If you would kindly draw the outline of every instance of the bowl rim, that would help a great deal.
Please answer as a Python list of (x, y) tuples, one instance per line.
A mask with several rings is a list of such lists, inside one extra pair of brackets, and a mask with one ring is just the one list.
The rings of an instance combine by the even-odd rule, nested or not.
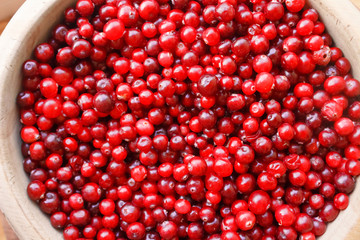
[[(20, 79), (13, 76), (21, 76), (21, 66), (24, 61), (32, 55), (32, 51), (39, 42), (46, 39), (51, 28), (58, 23), (66, 7), (76, 4), (76, 0), (27, 0), (18, 10), (7, 25), (0, 37), (0, 128), (0, 169), (0, 208), (3, 212), (9, 223), (20, 239), (52, 239), (57, 240), (63, 239), (62, 234), (51, 226), (49, 216), (43, 213), (37, 205), (28, 198), (25, 198), (27, 184), (21, 187), (17, 182), (19, 176), (13, 173), (18, 170), (12, 162), (12, 160), (19, 160), (22, 166), (23, 156), (19, 159), (19, 154), (14, 153), (14, 150), (19, 152), (20, 146), (19, 132), (20, 122), (12, 116), (18, 116), (18, 110), (15, 103), (16, 96), (9, 96), (9, 92), (13, 91), (13, 88), (20, 84)], [(25, 176), (29, 181), (28, 177), (22, 169), (23, 175), (21, 179)], [(19, 149), (14, 149), (12, 145), (17, 145)], [(42, 224), (33, 224), (37, 222), (42, 222)]]

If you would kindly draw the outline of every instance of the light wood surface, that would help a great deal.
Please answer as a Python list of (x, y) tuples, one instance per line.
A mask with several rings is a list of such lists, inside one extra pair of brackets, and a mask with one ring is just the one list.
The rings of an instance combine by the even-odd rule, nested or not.
[(7, 24), (10, 19), (5, 20), (1, 21), (0, 22), (0, 35), (4, 29), (5, 28)]
[(359, 9), (360, 9), (360, 0), (351, 0), (355, 6)]
[(18, 238), (15, 233), (10, 226), (7, 221), (5, 217), (0, 210), (0, 240), (18, 240)]
[[(0, 0), (0, 34), (2, 33), (8, 23), (10, 19), (23, 2), (23, 0)], [(0, 212), (0, 240), (18, 240), (18, 238), (15, 233), (11, 227), (8, 223), (5, 217), (1, 211)]]
[(10, 19), (12, 16), (25, 0), (0, 0), (0, 21), (7, 20), (5, 19)]
[(3, 226), (3, 221), (4, 220), (0, 221), (0, 240), (6, 240), (6, 236), (4, 232), (4, 228), (5, 230), (6, 228), (7, 227)]
[[(28, 180), (22, 169), (21, 161), (22, 157), (19, 152), (17, 115), (16, 108), (13, 103), (20, 86), (19, 81), (21, 75), (19, 71), (21, 63), (28, 57), (36, 44), (45, 38), (47, 30), (55, 23), (65, 7), (71, 4), (75, 0), (43, 0), (39, 5), (39, 0), (29, 0), (10, 24), (12, 28), (5, 31), (4, 36), (0, 41), (0, 50), (2, 54), (0, 61), (0, 144), (6, 148), (0, 150), (0, 181), (6, 184), (0, 185), (0, 206), (3, 210), (21, 239), (27, 240), (50, 239), (62, 239), (61, 234), (50, 226), (48, 217), (41, 213), (37, 206), (27, 199), (25, 188)], [(358, 66), (360, 62), (360, 14), (355, 10), (354, 5), (360, 10), (360, 0), (351, 0), (353, 6), (349, 0), (309, 0), (313, 7), (318, 10), (328, 30), (333, 37), (337, 46), (341, 48), (354, 66)], [(336, 221), (330, 224), (327, 231), (321, 240), (360, 240), (360, 185), (359, 182), (352, 196), (349, 208), (340, 214)], [(18, 239), (6, 221), (2, 213), (0, 211), (0, 240), (14, 240)], [(19, 4), (12, 0), (1, 0), (11, 5), (4, 16), (4, 8), (0, 8), (0, 35), (8, 22), (8, 18)], [(360, 80), (360, 68), (354, 67), (353, 72), (355, 77)], [(37, 21), (38, 14), (48, 21)], [(28, 27), (34, 34), (24, 32)], [(9, 43), (10, 47), (5, 47), (4, 43)], [(37, 10), (31, 7), (37, 4)], [(25, 38), (29, 41), (21, 42)], [(12, 85), (10, 89), (6, 86)], [(33, 31), (38, 29), (42, 31)]]
[(32, 51), (36, 45), (42, 41), (45, 41), (50, 30), (60, 20), (64, 9), (74, 3), (74, 0), (27, 0), (24, 4), (14, 16), (0, 38), (0, 74), (4, 74), (0, 79), (0, 183), (0, 206), (19, 238), (23, 240), (58, 240), (63, 239), (61, 232), (54, 229), (51, 225), (48, 216), (42, 213), (37, 204), (33, 203), (26, 195), (26, 187), (29, 181), (28, 176), (24, 173), (22, 165), (22, 157), (20, 152), (18, 112), (15, 103), (17, 93), (20, 89), (21, 83), (21, 66), (23, 61), (31, 56)]

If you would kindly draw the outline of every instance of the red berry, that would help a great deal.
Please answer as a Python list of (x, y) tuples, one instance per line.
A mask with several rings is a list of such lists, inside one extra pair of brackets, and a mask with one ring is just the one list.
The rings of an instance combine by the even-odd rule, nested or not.
[(239, 228), (244, 231), (245, 231), (249, 230), (253, 228), (256, 222), (256, 218), (254, 214), (252, 212), (248, 211), (241, 211), (237, 213), (236, 218), (236, 223)]
[(256, 76), (255, 83), (256, 90), (261, 93), (267, 93), (271, 91), (275, 81), (274, 77), (270, 74), (265, 72), (261, 72), (263, 73), (260, 73)]
[(111, 20), (104, 25), (104, 29), (103, 30), (106, 36), (109, 40), (116, 40), (122, 37), (124, 33), (125, 29), (124, 25), (122, 21), (117, 19), (112, 19), (114, 20)]

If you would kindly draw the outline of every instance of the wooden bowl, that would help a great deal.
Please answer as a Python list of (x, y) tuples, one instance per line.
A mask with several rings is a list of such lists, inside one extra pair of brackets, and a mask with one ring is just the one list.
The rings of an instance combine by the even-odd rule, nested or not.
[[(20, 239), (34, 240), (45, 239), (62, 239), (62, 234), (51, 226), (48, 216), (42, 213), (38, 206), (27, 197), (26, 188), (29, 180), (23, 169), (19, 134), (20, 126), (18, 118), (18, 110), (15, 103), (16, 97), (21, 87), (21, 67), (24, 61), (30, 57), (35, 46), (46, 39), (50, 30), (61, 18), (65, 8), (75, 3), (75, 0), (48, 0), (44, 1), (34, 0), (27, 0), (13, 18), (3, 33), (0, 40), (0, 147), (0, 206)], [(318, 10), (322, 19), (333, 38), (337, 46), (341, 48), (354, 67), (352, 72), (356, 79), (360, 79), (360, 33), (360, 14), (349, 0), (308, 0), (309, 4)], [(326, 232), (320, 239), (327, 240), (356, 240), (360, 239), (360, 182), (351, 195), (349, 207), (339, 215), (337, 219), (329, 225)]]

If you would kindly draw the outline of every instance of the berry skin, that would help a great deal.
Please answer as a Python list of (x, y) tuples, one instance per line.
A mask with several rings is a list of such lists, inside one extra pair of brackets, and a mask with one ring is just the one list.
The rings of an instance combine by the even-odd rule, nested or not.
[(159, 13), (160, 9), (160, 7), (157, 1), (149, 0), (145, 0), (147, 1), (144, 1), (140, 4), (139, 9), (138, 11), (141, 18), (148, 21), (152, 21), (156, 19)]
[(256, 90), (261, 93), (267, 93), (271, 91), (275, 81), (274, 77), (270, 74), (265, 72), (261, 72), (263, 73), (260, 73), (256, 76), (255, 83)]
[(337, 193), (339, 194), (335, 195), (334, 200), (334, 204), (337, 209), (342, 210), (346, 209), (348, 207), (349, 203), (349, 198), (346, 194), (342, 193)]
[(252, 192), (249, 198), (249, 209), (252, 213), (260, 215), (265, 213), (266, 211), (270, 206), (270, 198), (268, 194), (265, 191), (259, 190)]
[(321, 113), (324, 118), (330, 121), (335, 121), (339, 119), (340, 119), (343, 113), (343, 108), (336, 102), (332, 100), (330, 100), (325, 103), (321, 109)]
[(284, 206), (280, 206), (276, 209), (275, 216), (275, 217), (278, 223), (282, 226), (291, 226), (295, 221), (295, 213), (293, 209), (290, 206), (286, 205), (282, 205)]
[(54, 27), (46, 42), (36, 45), (31, 58), (22, 65), (22, 88), (15, 100), (19, 109), (21, 148), (24, 171), (29, 174), (28, 197), (49, 215), (52, 227), (62, 230), (64, 239), (133, 240), (151, 239), (264, 240), (286, 239), (314, 240), (325, 233), (327, 223), (335, 220), (340, 212), (349, 206), (349, 196), (355, 189), (355, 178), (360, 175), (360, 102), (356, 100), (360, 94), (360, 82), (351, 75), (351, 63), (339, 48), (335, 47), (316, 10), (305, 6), (306, 0), (263, 1), (207, 0), (145, 0), (141, 1), (115, 0), (77, 0), (76, 5), (65, 10), (63, 21)]
[(301, 8), (302, 10), (305, 4), (305, 0), (286, 0), (285, 3), (285, 4), (287, 8), (290, 12), (297, 12), (301, 11)]
[(244, 231), (246, 231), (252, 229), (254, 226), (256, 221), (256, 217), (255, 216), (252, 212), (248, 211), (241, 211), (237, 213), (236, 218), (236, 223), (239, 228)]
[(205, 43), (210, 46), (214, 46), (219, 43), (220, 39), (220, 35), (217, 29), (213, 28), (207, 28), (203, 33), (203, 35), (202, 36)]
[(216, 76), (208, 75), (203, 75), (200, 79), (198, 83), (198, 90), (202, 95), (207, 96), (214, 96), (218, 88), (217, 86), (217, 82), (218, 80)]
[(28, 185), (27, 190), (28, 195), (31, 199), (35, 201), (38, 200), (43, 199), (45, 196), (46, 190), (46, 186), (41, 182), (37, 180), (33, 181)]
[(353, 132), (354, 128), (354, 123), (348, 118), (340, 118), (335, 122), (334, 127), (335, 129), (338, 134), (344, 136), (348, 135)]
[(191, 208), (191, 207), (190, 203), (186, 200), (180, 200), (182, 199), (175, 201), (175, 206), (174, 206), (176, 211), (181, 214), (185, 214), (189, 212)]
[(116, 19), (112, 19), (114, 20), (111, 20), (104, 25), (104, 32), (106, 36), (109, 40), (115, 40), (119, 39), (123, 36), (125, 29), (124, 25), (121, 20)]
[(325, 80), (324, 85), (324, 89), (330, 94), (335, 95), (340, 93), (344, 90), (346, 86), (346, 82), (345, 81), (342, 77), (336, 76), (332, 76)]

